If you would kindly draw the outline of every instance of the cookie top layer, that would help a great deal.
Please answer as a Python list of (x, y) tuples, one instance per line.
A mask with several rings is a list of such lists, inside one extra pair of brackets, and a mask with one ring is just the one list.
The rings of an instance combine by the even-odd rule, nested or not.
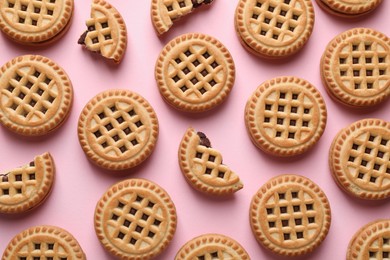
[(385, 35), (372, 29), (364, 28), (354, 28), (338, 35), (328, 44), (321, 60), (321, 74), (322, 80), (328, 92), (335, 100), (345, 105), (353, 107), (365, 107), (375, 105), (383, 101), (390, 96), (390, 39)]
[(173, 23), (182, 17), (187, 15), (191, 13), (195, 9), (202, 6), (210, 4), (214, 1), (212, 0), (151, 0), (151, 17), (153, 25), (158, 35), (162, 35), (166, 32), (172, 27)]
[(47, 134), (55, 129), (62, 124), (67, 117), (71, 108), (73, 97), (73, 90), (71, 82), (64, 70), (54, 62), (48, 58), (37, 55), (20, 56), (8, 62), (0, 68), (0, 123), (12, 131), (22, 135), (35, 136)]
[(142, 179), (129, 179), (118, 183), (109, 188), (97, 204), (95, 212), (95, 230), (99, 240), (107, 251), (119, 258), (124, 259), (149, 259), (157, 255), (163, 251), (171, 241), (176, 229), (176, 212), (175, 207), (168, 194), (160, 187), (155, 183)]
[(316, 143), (322, 135), (326, 124), (327, 116), (326, 107), (322, 97), (316, 88), (304, 79), (293, 77), (279, 77), (265, 82), (260, 85), (248, 100), (245, 111), (245, 118), (246, 126), (252, 141), (257, 147), (270, 154), (280, 156), (290, 156), (300, 154), (306, 151)]
[(352, 124), (339, 132), (332, 144), (329, 155), (329, 166), (332, 172), (334, 178), (341, 188), (353, 196), (364, 199), (382, 199), (390, 197), (390, 123), (379, 119), (363, 119)]
[(112, 170), (121, 170), (131, 168), (143, 162), (153, 151), (157, 140), (159, 127), (157, 117), (153, 109), (145, 99), (136, 93), (128, 90), (107, 90), (97, 95), (87, 103), (80, 115), (78, 127), (78, 135), (80, 143), (86, 155), (95, 163), (101, 167)]
[(377, 220), (367, 224), (363, 227), (354, 235), (349, 244), (347, 254), (347, 260), (370, 259), (388, 259), (390, 256), (390, 219), (385, 219), (381, 220)]
[(237, 174), (230, 169), (227, 165), (223, 164), (222, 154), (217, 150), (212, 148), (209, 140), (203, 133), (197, 132), (192, 128), (188, 128), (180, 144), (178, 155), (180, 168), (189, 183), (196, 189), (207, 194), (218, 195), (225, 195), (233, 193), (241, 189), (243, 185)]
[(50, 192), (54, 181), (55, 170), (54, 161), (49, 153), (45, 153), (35, 157), (33, 161), (25, 165), (0, 174), (0, 213), (21, 213), (33, 209), (44, 201)]
[(318, 5), (323, 8), (327, 11), (335, 15), (343, 17), (358, 17), (366, 14), (372, 11), (381, 4), (382, 0), (317, 0)]
[(296, 175), (281, 175), (271, 179), (259, 189), (252, 199), (250, 209), (250, 222), (252, 230), (258, 242), (266, 248), (275, 253), (288, 256), (293, 256), (302, 255), (310, 252), (320, 245), (327, 235), (331, 221), (330, 205), (323, 191), (314, 183), (310, 180), (304, 177)]
[(24, 230), (13, 238), (8, 245), (3, 254), (2, 259), (16, 259), (20, 260), (41, 259), (63, 259), (86, 260), (86, 257), (79, 244), (75, 238), (70, 233), (59, 227), (43, 225), (45, 226), (37, 226)]
[(233, 60), (229, 52), (224, 45), (211, 36), (195, 33), (182, 35), (174, 39), (167, 44), (162, 51), (156, 63), (155, 77), (161, 94), (167, 102), (175, 108), (179, 110), (190, 112), (202, 112), (213, 108), (223, 102), (227, 97), (233, 86), (235, 78), (235, 68)]
[(104, 57), (112, 60), (117, 63), (120, 63), (125, 53), (127, 46), (127, 31), (125, 23), (121, 15), (115, 7), (103, 0), (94, 0), (92, 3), (91, 13), (90, 17), (86, 22), (87, 30), (80, 38), (78, 43), (85, 45), (88, 50), (99, 53)]
[(239, 0), (235, 15), (235, 27), (242, 44), (247, 49), (251, 52), (259, 56), (267, 58), (281, 58), (295, 53), (303, 47), (309, 38), (312, 32), (314, 24), (314, 9), (310, 0)]
[(248, 254), (242, 246), (238, 242), (231, 238), (224, 235), (218, 234), (205, 234), (194, 238), (189, 241), (180, 249), (176, 255), (175, 260), (200, 259), (232, 259), (249, 260), (250, 258)]
[(58, 36), (66, 28), (70, 21), (73, 13), (74, 4), (73, 0), (0, 0), (0, 29), (10, 38), (18, 42), (26, 44), (35, 44), (44, 43)]

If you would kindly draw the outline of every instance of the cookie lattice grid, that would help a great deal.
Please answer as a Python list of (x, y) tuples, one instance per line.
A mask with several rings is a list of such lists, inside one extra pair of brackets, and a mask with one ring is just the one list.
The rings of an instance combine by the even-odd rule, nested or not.
[(224, 68), (216, 61), (215, 56), (210, 54), (211, 52), (204, 46), (190, 46), (186, 51), (181, 53), (170, 63), (173, 69), (169, 74), (173, 84), (174, 88), (180, 89), (179, 93), (182, 93), (182, 96), (196, 100), (202, 99), (202, 96), (216, 88), (216, 85), (221, 82), (219, 74), (224, 74)]
[(299, 142), (311, 134), (315, 129), (312, 122), (314, 104), (312, 103), (310, 98), (303, 93), (295, 92), (289, 90), (287, 91), (282, 90), (278, 91), (275, 91), (268, 95), (265, 100), (263, 126), (266, 130), (266, 133), (272, 138), (292, 139)]
[[(197, 259), (195, 260), (200, 260), (217, 259), (225, 259), (226, 256), (227, 258), (226, 252), (222, 250), (215, 251), (213, 250), (214, 251), (204, 253), (201, 255), (197, 256)], [(230, 254), (229, 257), (232, 257)]]
[(390, 185), (390, 139), (384, 138), (384, 137), (367, 131), (354, 139), (351, 149), (349, 151), (349, 155), (347, 165), (350, 173), (355, 180), (357, 180), (357, 184), (361, 183), (368, 184), (375, 189), (379, 188), (382, 190)]
[(29, 196), (30, 188), (34, 188), (37, 184), (36, 176), (35, 171), (36, 170), (34, 162), (29, 163), (31, 164), (18, 168), (14, 169), (13, 171), (6, 174), (0, 175), (0, 199), (11, 198), (15, 197), (15, 198), (19, 197), (21, 199)]
[(31, 122), (35, 122), (45, 119), (45, 115), (49, 109), (53, 107), (53, 104), (58, 96), (58, 88), (56, 82), (38, 69), (32, 66), (27, 67), (25, 66), (16, 69), (13, 77), (8, 83), (9, 85), (4, 89), (2, 91), (7, 98), (2, 100), (3, 106), (12, 110), (12, 113), (21, 116), (26, 123)]
[(16, 23), (34, 26), (35, 27), (42, 27), (50, 23), (55, 20), (54, 13), (56, 4), (56, 0), (6, 0), (4, 13), (5, 12), (8, 14), (12, 14), (12, 20)]
[(389, 71), (389, 55), (385, 48), (376, 42), (369, 42), (360, 41), (356, 42), (353, 42), (349, 44), (340, 51), (338, 63), (341, 80), (345, 86), (352, 90), (356, 90), (357, 91), (371, 89), (377, 90), (383, 87), (390, 79), (388, 69)]
[(52, 239), (48, 239), (44, 239), (49, 241), (45, 242), (43, 242), (37, 239), (30, 239), (25, 247), (21, 250), (17, 252), (17, 260), (42, 260), (40, 259), (49, 260), (68, 260), (72, 259), (68, 257), (68, 253), (66, 249), (62, 245), (55, 241), (50, 241)]
[(193, 8), (192, 0), (163, 0), (163, 2), (167, 10), (169, 16), (172, 21), (176, 20), (177, 19), (186, 14), (190, 13)]
[(97, 142), (101, 147), (105, 154), (109, 154), (113, 156), (112, 152), (117, 156), (121, 156), (128, 151), (133, 149), (142, 143), (145, 136), (144, 133), (147, 129), (142, 122), (140, 115), (138, 115), (133, 105), (134, 104), (127, 104), (125, 109), (122, 105), (120, 109), (117, 102), (109, 106), (105, 107), (101, 112), (93, 116), (93, 124), (91, 124), (89, 131), (92, 133)]
[(280, 42), (286, 42), (298, 36), (297, 31), (298, 33), (297, 27), (303, 26), (299, 24), (299, 20), (304, 11), (301, 9), (299, 1), (295, 0), (286, 0), (282, 1), (276, 0), (256, 0), (250, 20), (250, 26), (256, 34)]
[(86, 23), (88, 28), (88, 32), (86, 36), (86, 43), (88, 39), (88, 48), (92, 51), (99, 52), (103, 55), (109, 56), (113, 49), (114, 42), (112, 34), (112, 29), (106, 16), (96, 16), (95, 12), (92, 12), (92, 17), (88, 19)]
[(152, 199), (145, 197), (134, 192), (118, 199), (117, 206), (110, 211), (112, 211), (111, 218), (107, 223), (108, 226), (113, 227), (109, 229), (111, 238), (122, 242), (120, 242), (123, 246), (131, 248), (131, 250), (136, 250), (154, 247), (160, 240), (159, 234), (163, 233), (163, 226), (164, 219), (163, 215), (164, 211), (159, 204), (155, 203)]
[(311, 195), (302, 190), (296, 189), (292, 189), (282, 193), (276, 193), (272, 195), (265, 205), (266, 216), (268, 224), (268, 234), (280, 243), (289, 242), (299, 242), (299, 244), (304, 244), (320, 231), (320, 227), (317, 222), (317, 210), (314, 206), (314, 200)]
[(370, 259), (384, 259), (382, 260), (390, 259), (390, 237), (382, 237), (382, 236), (377, 239), (373, 241), (368, 250), (369, 258)]

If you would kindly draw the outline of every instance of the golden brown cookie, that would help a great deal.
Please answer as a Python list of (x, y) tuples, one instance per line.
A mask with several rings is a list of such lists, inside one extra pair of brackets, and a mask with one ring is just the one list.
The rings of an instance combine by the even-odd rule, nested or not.
[(390, 122), (379, 119), (364, 119), (354, 123), (340, 131), (336, 137), (335, 137), (329, 152), (329, 166), (331, 170), (333, 178), (340, 187), (349, 194), (362, 199), (369, 199), (373, 200), (390, 198)]
[(78, 135), (80, 143), (87, 157), (93, 162), (99, 166), (111, 170), (122, 170), (134, 167), (148, 158), (153, 151), (157, 140), (159, 127), (157, 117), (153, 109), (147, 101), (141, 96), (134, 92), (127, 90), (117, 90), (113, 89), (102, 92), (89, 101), (80, 114), (78, 126)]
[(235, 27), (241, 43), (249, 52), (264, 58), (282, 58), (293, 54), (300, 50), (307, 42), (312, 32), (314, 24), (314, 9), (311, 0), (239, 0), (235, 14)]
[(175, 260), (182, 260), (195, 259), (199, 260), (214, 259), (230, 259), (245, 260), (249, 260), (250, 258), (248, 254), (245, 250), (238, 242), (231, 238), (224, 235), (218, 234), (205, 234), (194, 238), (189, 241), (184, 245), (181, 248), (176, 255)]
[(279, 77), (267, 81), (261, 84), (252, 95), (247, 102), (245, 110), (245, 121), (247, 129), (253, 143), (262, 150), (272, 155), (281, 156), (291, 156), (303, 153), (316, 144), (322, 135), (326, 125), (327, 115), (325, 103), (319, 91), (311, 84), (305, 80), (295, 77)]
[(54, 182), (55, 172), (55, 167), (53, 159), (49, 153), (45, 153), (35, 157), (34, 160), (29, 163), (22, 166), (0, 174), (0, 213), (21, 213), (32, 209), (43, 203), (50, 193)]
[(178, 153), (179, 163), (182, 172), (189, 184), (196, 189), (207, 194), (216, 195), (224, 195), (231, 194), (243, 188), (243, 185), (237, 174), (230, 169), (227, 165), (223, 164), (222, 154), (217, 150), (212, 148), (209, 140), (204, 133), (197, 132), (191, 127), (187, 129), (187, 130), (180, 144)]
[(115, 7), (103, 0), (93, 0), (92, 5), (90, 18), (86, 22), (87, 30), (79, 37), (78, 43), (85, 46), (89, 50), (100, 54), (104, 57), (112, 60), (116, 63), (120, 63), (125, 53), (127, 46), (127, 32), (125, 23), (121, 15)]
[(310, 180), (302, 176), (289, 174), (291, 175), (281, 175), (273, 178), (263, 185), (253, 197), (250, 206), (250, 222), (253, 233), (259, 243), (267, 249), (278, 254), (288, 256), (296, 256), (306, 254), (312, 251), (320, 245), (327, 235), (331, 222), (331, 215), (330, 206), (326, 196), (320, 188)]
[(75, 238), (70, 233), (63, 229), (55, 226), (41, 225), (43, 226), (38, 226), (32, 227), (21, 232), (12, 239), (5, 250), (2, 257), (3, 260), (34, 260), (38, 259), (51, 260), (86, 260), (86, 257), (79, 244)]
[(9, 38), (19, 43), (29, 45), (46, 44), (50, 43), (59, 38), (67, 31), (70, 25), (74, 7), (74, 0), (0, 0), (0, 28), (5, 34)]
[(352, 17), (350, 18), (359, 17), (365, 15), (371, 12), (381, 4), (382, 0), (316, 0), (318, 5), (324, 10), (329, 13), (338, 16), (347, 18)]
[(110, 187), (98, 202), (95, 211), (95, 230), (99, 240), (107, 251), (121, 259), (150, 259), (161, 253), (168, 245), (172, 239), (176, 229), (176, 223), (177, 219), (175, 207), (168, 194), (160, 187), (156, 184), (150, 181), (142, 179), (129, 179), (120, 182)]
[(195, 9), (205, 5), (211, 4), (214, 0), (151, 0), (151, 17), (153, 25), (157, 34), (161, 35), (168, 31), (172, 27), (174, 22), (187, 15), (194, 11)]
[(320, 68), (321, 72), (322, 81), (327, 91), (333, 99), (345, 105), (352, 107), (366, 107), (376, 105), (382, 102), (390, 96), (390, 40), (386, 35), (372, 29), (364, 28), (354, 28), (338, 35), (328, 44), (325, 51), (322, 56)]
[(390, 258), (390, 219), (385, 219), (381, 220), (377, 220), (369, 223), (364, 226), (354, 235), (349, 244), (347, 252), (346, 260), (359, 260), (363, 259), (378, 260), (384, 260)]
[(48, 58), (37, 55), (26, 55), (17, 57), (3, 65), (0, 69), (0, 123), (10, 130), (18, 134), (29, 136), (35, 136), (44, 135), (56, 129), (65, 121), (71, 109), (73, 97), (73, 92), (72, 83), (63, 69), (53, 61)]
[(166, 101), (176, 109), (189, 112), (201, 112), (212, 109), (223, 102), (227, 97), (233, 86), (235, 78), (235, 68), (233, 60), (229, 52), (224, 45), (214, 38), (203, 34), (194, 33), (182, 35), (174, 39), (167, 44), (162, 51), (156, 63), (155, 73), (155, 77), (161, 94)]

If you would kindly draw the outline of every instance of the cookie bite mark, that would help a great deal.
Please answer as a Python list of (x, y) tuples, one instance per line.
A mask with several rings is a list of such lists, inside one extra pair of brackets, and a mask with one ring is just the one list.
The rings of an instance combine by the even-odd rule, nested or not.
[(127, 47), (127, 30), (123, 19), (119, 12), (111, 5), (103, 0), (93, 0), (90, 18), (86, 21), (87, 29), (79, 38), (78, 43), (82, 45), (91, 52), (98, 53), (102, 56), (117, 63), (121, 63)]
[(223, 164), (223, 159), (221, 153), (217, 150), (212, 148), (209, 140), (203, 132), (197, 132), (192, 128), (188, 128), (180, 144), (178, 156), (179, 160), (179, 164), (182, 172), (188, 182), (192, 187), (201, 192), (212, 195), (225, 195), (232, 194), (244, 187), (237, 174), (230, 169), (227, 165)]

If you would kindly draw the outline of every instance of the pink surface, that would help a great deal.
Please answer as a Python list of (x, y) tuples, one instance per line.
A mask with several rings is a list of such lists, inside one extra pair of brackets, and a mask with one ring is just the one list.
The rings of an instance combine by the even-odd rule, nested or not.
[[(96, 203), (110, 185), (127, 178), (145, 178), (156, 182), (168, 192), (176, 206), (178, 218), (177, 231), (170, 246), (157, 259), (172, 259), (183, 244), (194, 237), (204, 233), (216, 232), (230, 236), (243, 245), (253, 259), (285, 259), (269, 253), (257, 243), (251, 231), (248, 218), (250, 200), (260, 186), (273, 176), (286, 173), (293, 173), (306, 176), (318, 184), (328, 196), (332, 210), (332, 224), (327, 238), (314, 253), (298, 259), (344, 259), (350, 238), (365, 223), (380, 218), (390, 218), (390, 201), (370, 202), (353, 199), (340, 190), (333, 181), (328, 166), (328, 151), (332, 140), (340, 129), (359, 119), (374, 117), (390, 121), (390, 101), (368, 111), (353, 111), (333, 102), (326, 93), (320, 78), (319, 61), (326, 44), (337, 34), (354, 27), (370, 27), (390, 35), (390, 1), (384, 1), (379, 9), (364, 19), (353, 21), (336, 18), (325, 13), (314, 3), (316, 18), (314, 31), (308, 43), (300, 53), (287, 61), (271, 62), (255, 57), (243, 49), (234, 31), (233, 21), (237, 0), (217, 0), (212, 7), (197, 12), (179, 23), (164, 37), (160, 39), (155, 35), (150, 19), (150, 1), (110, 1), (123, 14), (128, 30), (128, 49), (121, 66), (108, 65), (103, 59), (84, 50), (77, 43), (78, 37), (85, 29), (85, 20), (89, 17), (90, 1), (76, 1), (73, 22), (69, 31), (60, 42), (48, 47), (34, 49), (14, 44), (0, 34), (0, 65), (19, 55), (32, 53), (44, 55), (58, 62), (66, 71), (72, 80), (74, 89), (74, 105), (68, 121), (52, 135), (36, 139), (21, 138), (0, 126), (0, 172), (30, 161), (36, 155), (49, 151), (54, 158), (56, 165), (56, 181), (52, 194), (40, 208), (22, 216), (0, 216), (0, 253), (4, 250), (11, 238), (21, 231), (31, 226), (45, 224), (56, 225), (66, 229), (76, 237), (89, 259), (114, 259), (102, 249), (94, 231), (93, 218)], [(304, 78), (314, 84), (324, 96), (328, 111), (328, 123), (322, 138), (314, 148), (300, 158), (284, 159), (267, 156), (252, 144), (245, 128), (243, 115), (246, 101), (259, 84), (268, 79), (283, 75), (293, 75)], [(98, 93), (111, 88), (125, 88), (138, 92), (148, 100), (154, 108), (159, 118), (160, 132), (156, 148), (151, 157), (139, 167), (122, 173), (112, 172), (98, 168), (88, 161), (79, 145), (76, 131), (79, 114), (86, 103)], [(160, 96), (154, 78), (154, 67), (156, 59), (164, 45), (173, 38), (186, 32), (202, 32), (216, 37), (230, 50), (236, 65), (236, 78), (235, 85), (227, 101), (215, 110), (199, 115), (189, 115), (178, 112), (167, 105)], [(214, 147), (222, 152), (225, 163), (239, 174), (244, 184), (244, 188), (231, 197), (220, 199), (205, 196), (192, 189), (181, 174), (177, 160), (178, 145), (188, 125), (208, 135)]]

